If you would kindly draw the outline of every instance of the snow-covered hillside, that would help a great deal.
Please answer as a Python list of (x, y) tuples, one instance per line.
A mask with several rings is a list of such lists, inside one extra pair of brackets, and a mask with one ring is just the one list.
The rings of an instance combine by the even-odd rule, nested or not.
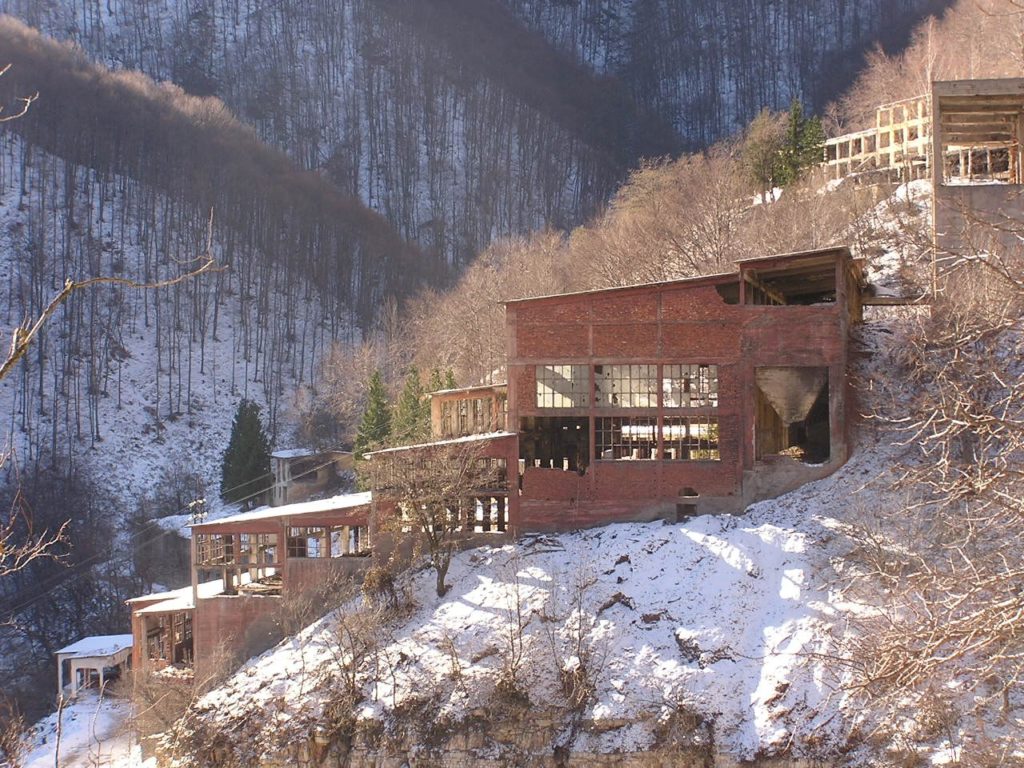
[[(576, 672), (587, 683), (576, 725), (568, 715), (557, 743), (577, 753), (631, 752), (657, 748), (664, 725), (683, 711), (718, 750), (743, 758), (784, 751), (803, 756), (830, 751), (843, 744), (857, 713), (843, 711), (842, 676), (826, 659), (840, 651), (845, 602), (831, 586), (836, 520), (873, 503), (883, 490), (893, 450), (864, 444), (850, 463), (834, 475), (778, 499), (756, 505), (741, 516), (705, 516), (680, 524), (621, 524), (577, 533), (527, 537), (514, 544), (460, 553), (448, 577), (453, 589), (441, 600), (433, 593), (433, 574), (417, 573), (409, 584), (410, 613), (381, 623), (379, 643), (360, 652), (357, 718), (363, 726), (376, 720), (396, 729), (412, 710), (427, 710), (426, 721), (452, 725), (499, 710), (508, 691), (498, 684), (513, 669), (514, 684), (533, 706), (570, 709), (565, 682)], [(238, 757), (249, 758), (319, 729), (331, 729), (331, 707), (346, 669), (347, 637), (359, 608), (352, 602), (250, 663), (199, 702), (193, 728), (227, 737)], [(490, 743), (484, 751), (491, 757), (502, 747)]]
[[(312, 377), (316, 362), (333, 340), (354, 338), (344, 323), (324, 324), (315, 298), (301, 282), (286, 288), (276, 281), (267, 292), (268, 306), (262, 307), (241, 289), (237, 268), (206, 275), (163, 290), (140, 290), (100, 286), (63, 304), (17, 373), (0, 382), (1, 441), (15, 450), (13, 466), (52, 461), (86, 467), (99, 486), (112, 493), (129, 515), (166, 470), (195, 473), (206, 479), (212, 503), (216, 504), (220, 462), (238, 402), (243, 397), (258, 401), (272, 420), (289, 409), (294, 387)], [(8, 133), (0, 139), (0, 325), (11, 329), (24, 318), (36, 316), (68, 277), (115, 275), (150, 282), (173, 276), (205, 248), (206, 225), (167, 198), (119, 176), (113, 178), (63, 162)], [(287, 326), (309, 329), (313, 344), (294, 344), (287, 349), (271, 340)], [(222, 264), (222, 244), (214, 239), (212, 254)]]

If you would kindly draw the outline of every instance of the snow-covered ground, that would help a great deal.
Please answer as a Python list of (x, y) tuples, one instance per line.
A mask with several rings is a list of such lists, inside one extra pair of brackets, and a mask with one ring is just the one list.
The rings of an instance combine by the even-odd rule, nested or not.
[[(487, 703), (510, 650), (509, 627), (521, 625), (523, 657), (517, 680), (535, 704), (562, 701), (560, 670), (584, 667), (596, 686), (584, 716), (594, 725), (576, 737), (573, 749), (602, 752), (643, 750), (654, 745), (656, 725), (681, 709), (698, 713), (711, 728), (718, 748), (744, 758), (792, 745), (797, 752), (843, 743), (846, 728), (834, 670), (824, 661), (835, 649), (833, 636), (845, 607), (830, 585), (834, 517), (860, 505), (870, 507), (884, 484), (875, 484), (892, 462), (891, 450), (876, 446), (860, 451), (839, 473), (775, 500), (755, 505), (742, 516), (703, 516), (681, 524), (621, 524), (573, 533), (527, 537), (514, 544), (469, 551), (456, 555), (447, 581), (453, 587), (443, 599), (433, 593), (433, 572), (420, 572), (411, 580), (411, 598), (416, 607), (409, 617), (381, 628), (382, 638), (372, 666), (387, 672), (364, 676), (359, 718), (386, 720), (391, 712), (426, 696), (435, 700), (436, 716), (455, 723)], [(339, 628), (352, 603), (247, 664), (222, 687), (203, 698), (198, 708), (254, 746), (274, 732), (315, 722), (334, 686), (326, 683), (338, 674)]]
[(131, 706), (126, 700), (109, 696), (100, 697), (93, 690), (81, 694), (59, 713), (53, 713), (36, 724), (32, 731), (29, 751), (22, 764), (23, 768), (95, 768), (155, 768), (155, 759), (143, 760), (141, 750), (130, 727)]

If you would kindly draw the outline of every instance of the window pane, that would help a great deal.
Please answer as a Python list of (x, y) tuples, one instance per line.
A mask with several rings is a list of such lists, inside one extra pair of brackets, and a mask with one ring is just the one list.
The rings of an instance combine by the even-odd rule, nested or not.
[(716, 365), (691, 364), (663, 365), (662, 388), (664, 407), (669, 408), (718, 407), (718, 374)]
[(595, 378), (595, 403), (597, 407), (642, 408), (657, 408), (657, 365), (598, 365), (594, 368)]
[(668, 417), (664, 419), (663, 434), (664, 458), (671, 460), (720, 460), (718, 419), (713, 417), (696, 416), (694, 417)]
[(587, 407), (589, 392), (588, 367), (576, 365), (545, 365), (536, 367), (537, 407), (546, 408), (580, 408)]
[(657, 420), (655, 416), (649, 417), (600, 417), (595, 420), (596, 459), (604, 460), (642, 460), (655, 458), (657, 449)]

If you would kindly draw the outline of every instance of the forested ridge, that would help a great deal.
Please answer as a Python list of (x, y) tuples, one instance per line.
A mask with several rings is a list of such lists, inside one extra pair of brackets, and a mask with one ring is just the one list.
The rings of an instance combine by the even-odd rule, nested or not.
[(114, 68), (137, 69), (159, 80), (171, 80), (195, 95), (217, 95), (266, 142), (286, 150), (302, 168), (317, 169), (386, 217), (403, 237), (460, 264), (468, 262), (495, 238), (548, 227), (569, 228), (596, 213), (639, 159), (702, 146), (738, 131), (763, 107), (783, 108), (795, 96), (820, 109), (852, 80), (865, 52), (877, 42), (898, 46), (918, 19), (949, 4), (943, 0), (783, 3), (641, 0), (560, 3), (519, 0), (328, 0), (314, 4), (293, 0), (111, 0), (41, 4), (30, 0), (0, 0), (0, 8), (59, 38), (72, 40)]

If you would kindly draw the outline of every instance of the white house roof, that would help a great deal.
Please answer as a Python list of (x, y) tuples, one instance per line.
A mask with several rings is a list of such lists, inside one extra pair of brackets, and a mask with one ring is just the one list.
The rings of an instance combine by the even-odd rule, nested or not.
[[(156, 593), (126, 600), (129, 605), (134, 602), (158, 600), (158, 602), (140, 609), (135, 609), (134, 613), (162, 613), (185, 610), (190, 610), (194, 608), (191, 585), (182, 588), (161, 593)], [(221, 578), (201, 583), (197, 585), (198, 596), (202, 599), (215, 596), (223, 592), (223, 583)], [(248, 574), (242, 574), (243, 584), (248, 581)]]
[(372, 456), (426, 448), (434, 446), (444, 446), (464, 443), (488, 441), (496, 439), (516, 436), (517, 433), (502, 431), (483, 433), (447, 439), (433, 441), (414, 445), (402, 446), (377, 450), (366, 454), (366, 456)]
[(367, 505), (371, 503), (372, 496), (370, 492), (346, 494), (325, 499), (303, 502), (275, 507), (265, 506), (252, 511), (218, 519), (204, 523), (196, 523), (192, 527), (211, 524), (242, 523), (284, 517), (291, 517), (307, 514), (322, 513), (335, 510), (346, 509)]
[(115, 635), (91, 636), (82, 639), (57, 651), (55, 654), (76, 658), (112, 656), (133, 646), (133, 636), (129, 634)]
[(284, 459), (299, 458), (313, 456), (315, 452), (311, 449), (297, 448), (291, 449), (283, 449), (272, 452), (272, 457)]

